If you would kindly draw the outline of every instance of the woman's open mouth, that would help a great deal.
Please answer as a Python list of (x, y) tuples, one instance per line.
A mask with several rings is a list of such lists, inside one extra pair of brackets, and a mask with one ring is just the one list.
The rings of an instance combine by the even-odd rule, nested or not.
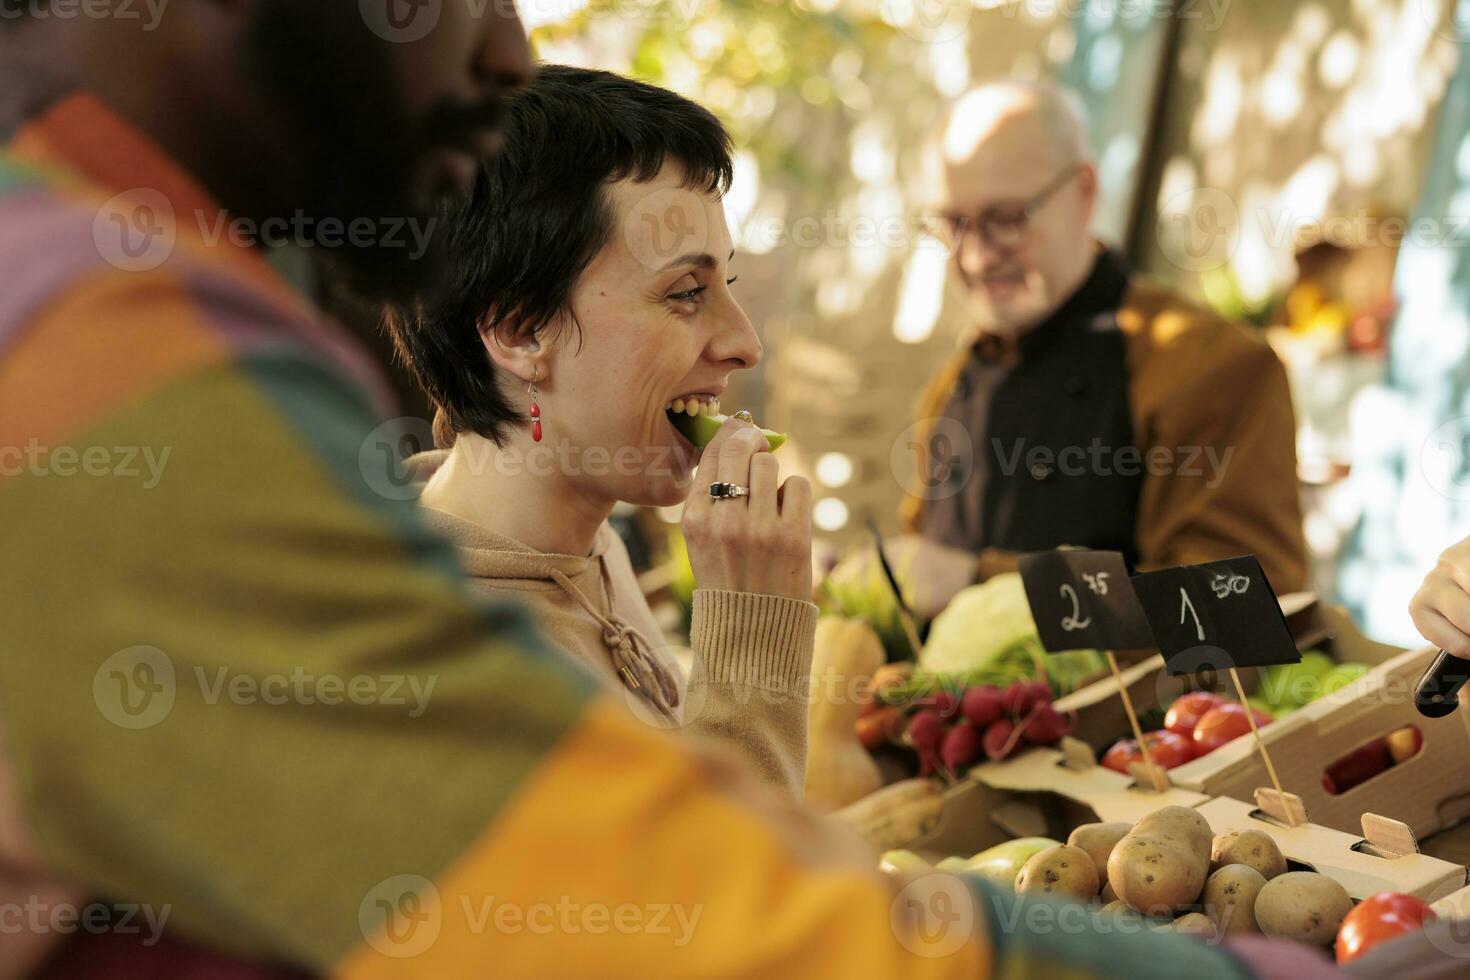
[(673, 432), (679, 446), (685, 450), (696, 461), (702, 451), (685, 434), (682, 426), (674, 423), (676, 419), (682, 420), (699, 417), (714, 417), (720, 414), (719, 396), (707, 393), (691, 393), (670, 400), (665, 409), (665, 418)]
[(671, 415), (680, 414), (691, 416), (706, 415), (711, 416), (720, 415), (720, 405), (719, 396), (705, 393), (696, 393), (671, 399), (664, 410)]

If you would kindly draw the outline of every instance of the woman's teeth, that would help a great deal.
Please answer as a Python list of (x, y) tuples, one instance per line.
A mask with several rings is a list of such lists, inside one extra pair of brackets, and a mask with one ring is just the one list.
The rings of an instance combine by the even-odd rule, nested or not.
[(720, 414), (720, 404), (718, 398), (704, 401), (696, 397), (687, 399), (677, 398), (671, 401), (666, 408), (666, 411), (677, 414), (681, 413), (691, 416), (705, 415), (710, 416), (716, 416)]

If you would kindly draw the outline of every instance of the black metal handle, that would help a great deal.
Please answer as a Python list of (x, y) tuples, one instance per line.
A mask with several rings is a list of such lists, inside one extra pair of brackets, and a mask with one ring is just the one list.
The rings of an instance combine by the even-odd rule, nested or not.
[(1415, 691), (1415, 704), (1421, 714), (1431, 718), (1445, 717), (1455, 711), (1459, 704), (1458, 693), (1470, 678), (1470, 661), (1453, 656), (1441, 651), (1422, 677)]

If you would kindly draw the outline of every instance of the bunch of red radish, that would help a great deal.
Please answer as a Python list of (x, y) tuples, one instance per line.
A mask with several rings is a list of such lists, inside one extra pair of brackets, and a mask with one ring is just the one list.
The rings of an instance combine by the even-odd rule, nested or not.
[(1072, 728), (1054, 708), (1050, 687), (1043, 681), (1016, 681), (1004, 689), (986, 684), (937, 692), (914, 702), (917, 709), (909, 717), (900, 741), (918, 753), (921, 777), (940, 771), (952, 778), (979, 762), (982, 754), (993, 761), (1006, 758), (1023, 743), (1033, 745), (1054, 745)]

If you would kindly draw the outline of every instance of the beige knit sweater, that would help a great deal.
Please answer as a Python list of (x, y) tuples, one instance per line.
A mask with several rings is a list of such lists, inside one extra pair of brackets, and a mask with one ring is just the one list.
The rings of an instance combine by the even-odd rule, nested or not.
[[(547, 637), (591, 667), (635, 713), (652, 724), (727, 743), (768, 779), (800, 797), (805, 777), (807, 692), (817, 613), (813, 603), (775, 596), (716, 590), (695, 590), (690, 649), (667, 642), (640, 588), (624, 544), (608, 524), (601, 526), (590, 556), (546, 554), (459, 517), (424, 506), (427, 523), (457, 544), (463, 568), (482, 591), (500, 598), (513, 596), (528, 608)], [(416, 481), (426, 482), (448, 454), (438, 451), (418, 454), (408, 461)]]

